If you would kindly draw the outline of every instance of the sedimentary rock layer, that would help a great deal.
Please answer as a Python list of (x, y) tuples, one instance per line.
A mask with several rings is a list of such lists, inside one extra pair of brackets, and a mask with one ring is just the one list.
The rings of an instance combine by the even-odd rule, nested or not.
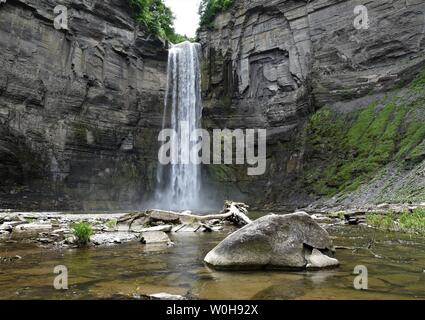
[[(235, 0), (234, 5), (230, 10), (217, 16), (211, 28), (205, 28), (198, 32), (204, 54), (203, 80), (204, 96), (204, 123), (209, 128), (219, 127), (238, 128), (268, 128), (268, 170), (265, 176), (247, 177), (243, 170), (235, 166), (209, 166), (208, 171), (213, 180), (232, 186), (236, 185), (247, 201), (280, 202), (292, 203), (297, 206), (314, 200), (314, 196), (296, 187), (298, 179), (309, 165), (304, 156), (305, 149), (302, 129), (310, 116), (320, 107), (337, 105), (341, 112), (357, 110), (368, 105), (373, 96), (404, 85), (414, 78), (425, 65), (425, 2), (417, 0), (372, 1), (332, 0), (314, 0), (310, 1), (288, 0), (263, 1)], [(354, 10), (357, 5), (366, 5), (370, 25), (368, 29), (355, 29), (354, 22), (357, 15)]]
[(127, 207), (140, 201), (152, 186), (152, 181), (155, 170), (157, 132), (161, 125), (161, 115), (166, 77), (166, 43), (145, 33), (133, 20), (127, 0), (110, 0), (60, 1), (68, 10), (68, 29), (57, 30), (54, 26), (54, 8), (59, 2), (45, 0), (9, 0), (0, 7), (0, 207), (54, 208), (108, 208)]

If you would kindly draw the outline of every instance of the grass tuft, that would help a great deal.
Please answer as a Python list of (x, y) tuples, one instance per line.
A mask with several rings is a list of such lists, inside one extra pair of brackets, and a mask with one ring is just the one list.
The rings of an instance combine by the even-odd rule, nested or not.
[(84, 222), (79, 222), (81, 223), (77, 223), (72, 226), (72, 231), (74, 235), (77, 239), (77, 242), (82, 245), (86, 245), (90, 242), (90, 238), (93, 233), (92, 227), (91, 224)]

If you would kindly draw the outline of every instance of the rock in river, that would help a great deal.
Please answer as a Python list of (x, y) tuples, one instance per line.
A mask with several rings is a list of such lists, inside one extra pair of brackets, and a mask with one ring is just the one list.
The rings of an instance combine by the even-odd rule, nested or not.
[(170, 239), (166, 233), (161, 231), (151, 231), (147, 232), (142, 232), (140, 236), (140, 239), (142, 243), (147, 244), (158, 244), (162, 243), (167, 244), (171, 244), (171, 240)]
[(238, 230), (226, 238), (207, 254), (205, 261), (208, 265), (217, 269), (256, 269), (269, 268), (296, 269), (330, 267), (338, 266), (338, 260), (329, 258), (333, 251), (332, 241), (328, 233), (307, 214), (303, 212), (293, 213), (294, 214), (280, 215), (272, 214), (265, 216)]

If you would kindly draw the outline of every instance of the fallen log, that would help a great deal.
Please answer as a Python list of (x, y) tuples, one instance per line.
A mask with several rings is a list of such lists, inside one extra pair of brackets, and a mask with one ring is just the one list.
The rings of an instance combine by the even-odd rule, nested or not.
[(252, 220), (247, 216), (248, 212), (248, 205), (239, 202), (225, 201), (223, 210), (219, 214), (197, 215), (187, 211), (183, 212), (178, 212), (154, 209), (143, 211), (145, 212), (139, 212), (131, 213), (122, 217), (118, 221), (118, 223), (128, 223), (130, 228), (133, 223), (138, 219), (142, 219), (143, 223), (147, 225), (159, 221), (169, 223), (180, 224), (197, 222), (201, 223), (206, 221), (219, 219), (229, 221), (239, 226), (243, 226), (252, 222)]

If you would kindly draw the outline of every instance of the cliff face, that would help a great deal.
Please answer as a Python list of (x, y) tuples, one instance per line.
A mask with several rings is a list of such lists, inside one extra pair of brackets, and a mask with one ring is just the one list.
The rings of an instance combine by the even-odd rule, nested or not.
[[(227, 197), (238, 198), (260, 206), (301, 206), (319, 199), (327, 199), (327, 204), (391, 201), (425, 201), (425, 86), (425, 72), (418, 76), (425, 65), (425, 3), (421, 0), (378, 0), (367, 3), (370, 27), (367, 31), (354, 29), (354, 7), (362, 1), (328, 0), (279, 0), (265, 1), (235, 0), (234, 8), (216, 17), (213, 30), (203, 30), (199, 34), (204, 56), (203, 66), (204, 124), (206, 128), (268, 128), (267, 173), (260, 176), (246, 176), (246, 167), (213, 165), (204, 168), (208, 180)], [(0, 207), (44, 209), (60, 208), (109, 209), (134, 207), (152, 191), (157, 159), (157, 134), (159, 130), (166, 80), (166, 44), (139, 29), (131, 17), (127, 0), (64, 0), (59, 2), (47, 0), (8, 0), (0, 5)], [(69, 15), (68, 30), (55, 30), (53, 8), (58, 4), (66, 5)]]
[[(95, 208), (102, 209), (135, 206), (152, 187), (152, 180), (155, 172), (157, 131), (161, 124), (161, 115), (166, 78), (166, 44), (154, 37), (150, 37), (137, 27), (133, 20), (126, 0), (87, 0), (81, 1), (67, 0), (58, 2), (47, 0), (7, 0), (0, 8), (0, 207), (41, 208)], [(69, 15), (68, 30), (55, 30), (53, 20), (57, 16), (52, 9), (58, 4), (66, 5)]]
[[(325, 195), (330, 196), (345, 190), (346, 182), (362, 178), (350, 191), (354, 190), (378, 171), (397, 158), (390, 157), (376, 164), (376, 170), (365, 176), (351, 168), (344, 178), (348, 181), (326, 181), (343, 174), (338, 170), (346, 168), (335, 159), (341, 158), (352, 164), (359, 150), (345, 142), (347, 131), (340, 137), (324, 135), (323, 131), (312, 131), (311, 122), (317, 110), (326, 106), (330, 111), (327, 124), (331, 127), (338, 118), (347, 130), (355, 124), (361, 110), (374, 102), (376, 108), (371, 112), (369, 125), (385, 104), (383, 100), (384, 95), (396, 96), (393, 90), (406, 86), (420, 71), (425, 65), (425, 2), (418, 0), (380, 0), (367, 2), (338, 0), (314, 0), (310, 1), (286, 0), (262, 1), (236, 0), (233, 8), (217, 17), (212, 30), (202, 30), (199, 34), (203, 47), (204, 58), (203, 77), (204, 99), (204, 123), (207, 128), (221, 127), (234, 128), (268, 128), (268, 169), (265, 175), (257, 177), (247, 177), (245, 168), (238, 166), (210, 166), (207, 173), (212, 179), (229, 186), (236, 184), (238, 190), (252, 203), (277, 206), (284, 204), (296, 206), (304, 205)], [(366, 30), (357, 30), (353, 24), (355, 18), (354, 7), (364, 3), (368, 10), (370, 28)], [(391, 156), (398, 152), (402, 137), (394, 136), (395, 149), (391, 151)], [(320, 170), (327, 170), (330, 163), (335, 165), (328, 177), (320, 176)], [(330, 147), (344, 140), (344, 149), (335, 150)], [(387, 127), (395, 115), (393, 111), (383, 126)], [(399, 126), (400, 135), (409, 128)], [(362, 198), (373, 201), (379, 198), (369, 198), (363, 194)], [(317, 184), (323, 183), (323, 188), (313, 188)], [(410, 104), (416, 100), (407, 95)], [(348, 118), (340, 119), (340, 114), (346, 114)], [(424, 193), (418, 195), (418, 199), (425, 198)], [(362, 150), (365, 154), (373, 150)], [(379, 145), (382, 141), (372, 141)]]

